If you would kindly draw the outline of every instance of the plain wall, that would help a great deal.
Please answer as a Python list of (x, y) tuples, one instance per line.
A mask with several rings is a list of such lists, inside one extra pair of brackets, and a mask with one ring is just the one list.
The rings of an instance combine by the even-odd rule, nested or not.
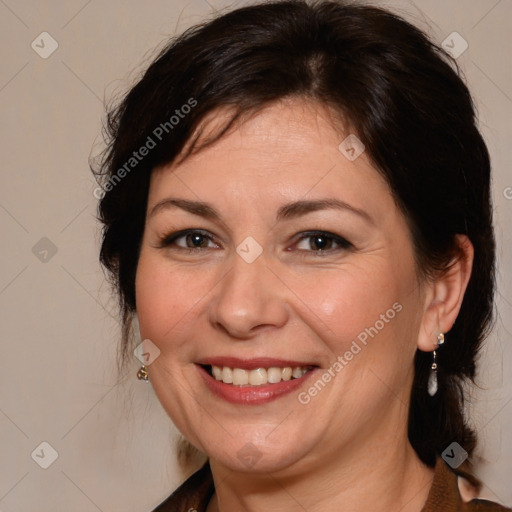
[[(221, 0), (158, 0), (143, 2), (114, 0), (28, 1), (0, 0), (0, 75), (1, 143), (0, 220), (2, 247), (0, 258), (0, 328), (2, 361), (0, 376), (0, 512), (110, 511), (145, 512), (164, 499), (184, 478), (175, 461), (176, 432), (148, 386), (134, 377), (139, 364), (135, 357), (127, 374), (119, 379), (116, 372), (116, 353), (119, 336), (116, 305), (98, 263), (99, 226), (96, 222), (95, 184), (87, 163), (92, 149), (100, 147), (104, 101), (127, 89), (165, 39), (232, 3)], [(497, 325), (481, 361), (481, 383), (487, 388), (475, 393), (472, 414), (481, 439), (479, 453), (487, 462), (477, 467), (484, 484), (484, 496), (512, 505), (512, 419), (512, 240), (509, 228), (512, 217), (511, 129), (512, 111), (512, 1), (508, 0), (392, 0), (375, 3), (391, 7), (428, 30), (439, 43), (456, 30), (468, 43), (469, 47), (458, 59), (477, 102), (482, 128), (492, 156), (499, 260)], [(59, 456), (46, 470), (36, 463), (49, 462), (53, 451), (41, 442), (48, 442)], [(55, 44), (41, 32), (47, 31), (59, 46), (46, 60), (40, 56)], [(30, 46), (34, 40), (38, 53)]]

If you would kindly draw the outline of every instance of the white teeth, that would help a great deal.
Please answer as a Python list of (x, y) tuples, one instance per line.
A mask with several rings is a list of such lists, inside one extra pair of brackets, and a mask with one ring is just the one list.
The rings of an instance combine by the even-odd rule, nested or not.
[(235, 368), (233, 370), (233, 384), (236, 385), (247, 385), (249, 382), (249, 372), (243, 369)]
[(268, 369), (267, 374), (267, 378), (269, 383), (279, 383), (281, 380), (282, 374), (284, 370), (280, 368), (274, 367)]
[(292, 375), (292, 368), (290, 367), (286, 367), (282, 369), (282, 377), (281, 377), (283, 381), (287, 381), (291, 379)]
[(312, 367), (286, 367), (282, 368), (276, 367), (272, 367), (267, 369), (263, 368), (248, 370), (237, 368), (221, 367), (212, 365), (211, 370), (214, 378), (227, 384), (231, 384), (241, 386), (258, 386), (266, 384), (272, 384), (290, 380), (293, 378), (299, 378), (306, 374)]
[(223, 367), (222, 370), (222, 378), (221, 380), (225, 383), (233, 383), (233, 372), (231, 368), (227, 367)]
[(248, 380), (251, 385), (255, 386), (265, 384), (268, 382), (267, 377), (267, 370), (263, 368), (260, 368), (249, 371), (249, 375)]
[(294, 367), (292, 372), (292, 376), (295, 378), (299, 378), (303, 376), (301, 367)]

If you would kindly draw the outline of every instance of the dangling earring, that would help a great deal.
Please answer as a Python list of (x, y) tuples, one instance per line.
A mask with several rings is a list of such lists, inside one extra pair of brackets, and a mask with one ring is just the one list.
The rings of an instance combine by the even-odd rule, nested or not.
[[(433, 396), (438, 392), (437, 368), (437, 354), (435, 349), (433, 352), (433, 360), (428, 381), (428, 395)], [(445, 339), (444, 334), (440, 333), (437, 338), (436, 349), (444, 343)]]
[(140, 369), (138, 370), (137, 374), (137, 378), (146, 382), (150, 381), (149, 380), (147, 369), (145, 365), (142, 365)]

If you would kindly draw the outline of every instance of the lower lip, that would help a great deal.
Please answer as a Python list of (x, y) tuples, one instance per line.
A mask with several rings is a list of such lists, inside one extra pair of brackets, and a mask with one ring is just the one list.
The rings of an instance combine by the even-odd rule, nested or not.
[(197, 365), (200, 374), (208, 388), (217, 396), (233, 404), (250, 405), (257, 405), (264, 404), (277, 399), (296, 390), (306, 382), (306, 381), (315, 370), (308, 371), (305, 375), (300, 378), (295, 379), (278, 383), (258, 386), (238, 386), (231, 384), (227, 384), (214, 378), (202, 366)]

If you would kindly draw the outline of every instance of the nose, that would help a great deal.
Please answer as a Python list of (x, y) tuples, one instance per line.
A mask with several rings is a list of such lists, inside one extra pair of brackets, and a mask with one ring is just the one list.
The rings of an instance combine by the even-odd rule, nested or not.
[(263, 254), (254, 262), (248, 263), (235, 253), (231, 267), (215, 289), (209, 305), (209, 318), (212, 325), (228, 334), (231, 338), (241, 340), (249, 339), (262, 330), (282, 327), (287, 322), (289, 315), (288, 303), (286, 295), (286, 288), (267, 265)]

